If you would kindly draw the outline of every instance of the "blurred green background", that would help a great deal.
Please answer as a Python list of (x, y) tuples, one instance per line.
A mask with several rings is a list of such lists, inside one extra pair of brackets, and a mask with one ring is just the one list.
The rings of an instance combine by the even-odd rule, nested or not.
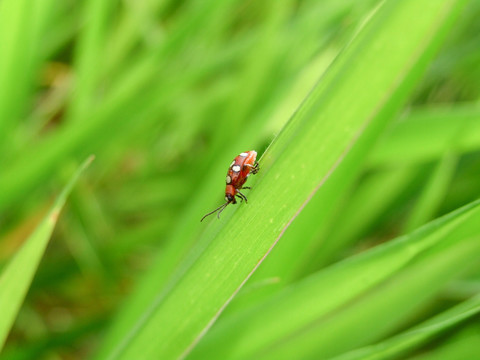
[[(92, 357), (101, 347), (113, 321), (127, 309), (123, 306), (164, 250), (180, 239), (191, 239), (182, 251), (187, 252), (207, 225), (198, 223), (202, 216), (223, 202), (224, 177), (231, 160), (240, 152), (255, 149), (261, 156), (316, 84), (322, 84), (322, 75), (373, 14), (380, 1), (329, 0), (325, 1), (193, 1), (4, 0), (0, 2), (0, 272), (17, 252), (47, 212), (78, 164), (93, 153), (96, 158), (73, 189), (5, 344), (1, 359), (80, 359)], [(360, 170), (349, 174), (351, 185), (341, 191), (324, 224), (310, 218), (298, 218), (298, 228), (306, 227), (312, 240), (299, 264), (287, 275), (289, 284), (347, 257), (411, 231), (478, 198), (480, 162), (480, 1), (468, 1), (403, 109), (373, 142)], [(480, 292), (480, 263), (455, 280), (444, 284), (435, 295), (408, 316), (412, 323), (400, 325), (375, 340), (388, 338)], [(436, 349), (459, 356), (461, 349), (471, 356), (472, 344), (479, 341), (478, 315), (444, 333), (410, 356), (437, 358)], [(232, 305), (231, 313), (272, 296), (276, 289)], [(258, 288), (276, 279), (277, 273), (258, 276)], [(278, 254), (278, 264), (291, 264), (285, 252)], [(234, 212), (229, 206), (222, 215)]]

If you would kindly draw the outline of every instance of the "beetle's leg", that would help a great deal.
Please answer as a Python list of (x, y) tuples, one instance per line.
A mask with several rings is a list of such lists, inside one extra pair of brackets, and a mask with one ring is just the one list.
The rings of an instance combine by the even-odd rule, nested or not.
[(259, 169), (260, 169), (259, 167), (259, 163), (257, 162), (256, 161), (254, 165), (246, 164), (245, 163), (244, 167), (247, 167), (251, 168), (250, 173), (254, 174), (258, 173)]
[(237, 193), (236, 195), (241, 198), (242, 202), (244, 199), (247, 204), (248, 202), (246, 196), (243, 194), (237, 189)]

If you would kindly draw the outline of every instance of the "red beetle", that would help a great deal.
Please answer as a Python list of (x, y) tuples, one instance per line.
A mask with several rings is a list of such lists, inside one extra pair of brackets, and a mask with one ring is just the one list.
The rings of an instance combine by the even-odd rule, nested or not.
[(226, 202), (216, 209), (202, 217), (201, 221), (210, 215), (218, 211), (217, 217), (219, 218), (220, 214), (229, 203), (236, 204), (235, 196), (238, 196), (241, 200), (245, 200), (247, 202), (246, 196), (239, 191), (242, 189), (250, 189), (250, 187), (242, 187), (250, 174), (256, 174), (259, 170), (259, 165), (256, 161), (257, 152), (253, 150), (252, 151), (244, 152), (238, 155), (231, 164), (227, 173), (226, 180), (225, 198)]

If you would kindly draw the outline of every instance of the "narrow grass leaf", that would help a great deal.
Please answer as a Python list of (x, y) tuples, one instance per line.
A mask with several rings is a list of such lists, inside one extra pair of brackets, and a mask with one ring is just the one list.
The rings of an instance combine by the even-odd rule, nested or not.
[(425, 342), (434, 336), (454, 325), (471, 317), (480, 312), (480, 295), (458, 305), (440, 314), (412, 329), (406, 332), (388, 339), (375, 345), (353, 351), (335, 358), (333, 360), (376, 360), (396, 358), (402, 355), (404, 351), (413, 349), (417, 346)]
[(3, 315), (0, 318), (0, 349), (2, 348), (11, 327), (23, 301), (54, 228), (61, 210), (69, 193), (81, 174), (94, 158), (90, 156), (80, 167), (58, 197), (48, 214), (5, 267), (0, 276), (0, 310)]
[[(398, 110), (425, 69), (460, 9), (461, 2), (453, 1), (439, 3), (428, 1), (385, 2), (384, 4), (334, 63), (260, 161), (263, 171), (258, 175), (247, 206), (239, 206), (233, 219), (231, 210), (217, 223), (205, 232), (199, 242), (204, 247), (193, 250), (189, 260), (172, 277), (168, 284), (157, 292), (136, 322), (130, 326), (129, 331), (118, 338), (115, 347), (101, 352), (100, 358), (132, 358), (141, 353), (146, 357), (170, 359), (186, 356), (205, 333), (279, 240), (286, 229), (349, 153), (357, 151), (365, 152), (370, 143), (364, 143), (356, 149), (356, 142), (364, 136), (373, 140), (384, 128), (391, 116)], [(426, 15), (421, 17), (411, 17), (418, 12)]]
[(193, 352), (193, 358), (207, 358), (215, 354), (237, 358), (266, 356), (266, 349), (278, 348), (284, 340), (298, 337), (313, 324), (320, 323), (320, 319), (340, 309), (361, 295), (366, 293), (382, 282), (398, 273), (418, 256), (441, 244), (444, 240), (460, 232), (462, 228), (480, 218), (480, 200), (453, 212), (424, 226), (413, 233), (332, 266), (286, 288), (276, 295), (246, 311), (234, 315), (212, 330), (211, 339), (207, 336), (204, 343), (199, 344), (198, 353)]
[[(314, 320), (306, 327), (295, 333), (291, 333), (288, 338), (278, 338), (269, 348), (264, 348), (254, 356), (266, 359), (290, 359), (296, 356), (300, 358), (327, 358), (336, 356), (359, 347), (377, 342), (389, 334), (408, 324), (422, 308), (433, 301), (435, 297), (446, 284), (471, 266), (476, 259), (480, 246), (479, 237), (461, 238), (461, 233), (466, 229), (462, 228), (448, 236), (443, 243), (415, 259), (413, 263), (402, 271), (344, 307), (339, 309), (323, 318)], [(478, 212), (474, 220), (478, 222)]]
[[(354, 190), (345, 206), (325, 237), (325, 242), (314, 258), (314, 262), (319, 265), (330, 262), (337, 257), (341, 251), (363, 236), (368, 229), (379, 220), (389, 207), (391, 207), (413, 180), (416, 174), (415, 169), (404, 167), (398, 167), (396, 168), (378, 172), (366, 179), (364, 183)], [(361, 213), (357, 209), (362, 209)]]
[(71, 99), (69, 111), (70, 121), (85, 121), (92, 107), (96, 105), (94, 99), (98, 98), (99, 85), (102, 66), (98, 63), (104, 59), (103, 53), (105, 48), (105, 35), (110, 13), (113, 6), (114, 2), (110, 0), (100, 1), (91, 0), (82, 3), (83, 10), (84, 27), (80, 33), (75, 55), (75, 96)]
[[(415, 109), (406, 117), (392, 125), (376, 146), (369, 159), (369, 166), (374, 167), (389, 166), (401, 164), (413, 164), (440, 159), (445, 153), (453, 151), (460, 152), (477, 151), (480, 147), (480, 123), (478, 119), (480, 115), (480, 109), (477, 103), (469, 103), (452, 107), (430, 106), (425, 108)], [(452, 135), (459, 135), (453, 140)], [(428, 137), (423, 136), (428, 133)]]
[(478, 322), (472, 322), (472, 323), (459, 331), (458, 331), (452, 336), (441, 343), (434, 347), (431, 347), (427, 350), (415, 356), (410, 357), (411, 360), (447, 360), (470, 359), (480, 359), (480, 347), (478, 346), (480, 338), (480, 330)]
[(432, 218), (445, 196), (457, 165), (457, 156), (451, 153), (447, 153), (442, 157), (429, 178), (420, 196), (414, 209), (410, 215), (405, 226), (405, 231), (406, 233), (410, 232), (419, 226), (425, 223)]
[(41, 25), (49, 15), (45, 10), (51, 6), (51, 1), (30, 1), (26, 0), (8, 1), (0, 2), (0, 58), (0, 160), (3, 160), (3, 153), (9, 153), (13, 147), (12, 140), (16, 138), (13, 135), (21, 119), (26, 115), (25, 111), (30, 104), (35, 76), (35, 72), (39, 63), (39, 44), (38, 39), (42, 34), (44, 29)]

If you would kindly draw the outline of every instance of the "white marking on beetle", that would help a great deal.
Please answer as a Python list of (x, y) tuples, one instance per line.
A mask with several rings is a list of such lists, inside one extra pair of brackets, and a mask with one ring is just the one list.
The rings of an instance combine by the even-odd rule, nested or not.
[(235, 164), (235, 160), (233, 160), (230, 166), (230, 168)]
[(235, 172), (240, 172), (241, 168), (239, 165), (234, 165), (233, 167), (232, 165), (232, 170)]
[(229, 200), (227, 196), (225, 196), (225, 199), (228, 203)]
[(239, 154), (240, 155), (238, 156), (245, 157), (249, 154), (248, 153), (242, 152), (243, 153)]
[(230, 176), (228, 174), (226, 177), (226, 184), (230, 184), (232, 180)]

